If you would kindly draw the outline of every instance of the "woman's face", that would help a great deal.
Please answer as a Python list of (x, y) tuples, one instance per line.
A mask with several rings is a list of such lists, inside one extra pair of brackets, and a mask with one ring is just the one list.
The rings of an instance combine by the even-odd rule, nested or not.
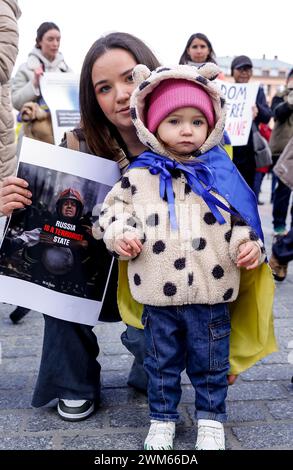
[(116, 48), (118, 49), (112, 49), (106, 52), (99, 58), (95, 61), (92, 71), (92, 79), (97, 101), (101, 109), (107, 118), (118, 130), (122, 131), (128, 129), (133, 126), (130, 115), (129, 103), (131, 94), (135, 87), (132, 77), (132, 71), (137, 63), (132, 54), (125, 50)]
[(242, 66), (244, 67), (234, 68), (232, 74), (232, 75), (236, 83), (248, 83), (250, 79), (252, 76), (252, 67), (248, 66)]
[(61, 35), (59, 31), (55, 29), (51, 29), (46, 32), (43, 36), (41, 41), (39, 41), (39, 45), (41, 49), (42, 54), (50, 61), (52, 61), (55, 59), (59, 49), (60, 45)]
[(204, 40), (197, 38), (195, 38), (187, 50), (187, 52), (192, 62), (198, 63), (202, 63), (206, 62), (209, 54), (209, 48), (207, 44)]

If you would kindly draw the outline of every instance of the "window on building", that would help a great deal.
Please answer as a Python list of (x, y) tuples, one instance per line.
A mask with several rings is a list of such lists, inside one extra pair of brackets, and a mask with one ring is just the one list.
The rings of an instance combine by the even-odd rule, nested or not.
[(269, 77), (270, 75), (270, 71), (268, 70), (263, 70), (262, 72), (262, 76), (265, 77)]
[(281, 78), (286, 78), (286, 72), (284, 71), (280, 71), (279, 69), (278, 76)]

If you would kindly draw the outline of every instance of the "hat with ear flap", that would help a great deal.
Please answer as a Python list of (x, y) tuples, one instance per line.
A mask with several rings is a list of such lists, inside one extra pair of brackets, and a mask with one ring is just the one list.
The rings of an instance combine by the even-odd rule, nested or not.
[(151, 72), (145, 65), (139, 64), (133, 70), (134, 81), (137, 86), (131, 97), (130, 104), (130, 113), (140, 141), (156, 153), (173, 157), (154, 134), (160, 121), (177, 108), (189, 106), (199, 108), (206, 117), (211, 131), (207, 139), (196, 153), (198, 155), (204, 153), (221, 142), (225, 124), (225, 100), (220, 91), (219, 85), (213, 81), (220, 71), (217, 65), (212, 63), (207, 63), (198, 68), (190, 65), (161, 66)]

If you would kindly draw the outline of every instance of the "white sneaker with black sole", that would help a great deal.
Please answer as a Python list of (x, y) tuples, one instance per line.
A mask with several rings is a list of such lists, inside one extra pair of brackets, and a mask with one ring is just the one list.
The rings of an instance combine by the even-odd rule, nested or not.
[(88, 400), (77, 400), (59, 399), (57, 410), (59, 415), (63, 420), (70, 421), (80, 421), (85, 419), (91, 415), (95, 410), (95, 402)]

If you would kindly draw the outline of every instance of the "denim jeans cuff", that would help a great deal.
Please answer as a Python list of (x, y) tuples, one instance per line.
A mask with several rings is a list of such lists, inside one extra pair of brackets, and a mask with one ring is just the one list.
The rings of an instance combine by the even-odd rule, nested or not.
[(171, 421), (175, 422), (178, 421), (179, 417), (179, 414), (177, 413), (172, 414), (158, 413), (150, 413), (150, 419), (161, 421)]
[(217, 413), (210, 411), (195, 411), (195, 417), (197, 420), (199, 419), (214, 420), (219, 422), (224, 423), (227, 421), (227, 414), (225, 413)]

